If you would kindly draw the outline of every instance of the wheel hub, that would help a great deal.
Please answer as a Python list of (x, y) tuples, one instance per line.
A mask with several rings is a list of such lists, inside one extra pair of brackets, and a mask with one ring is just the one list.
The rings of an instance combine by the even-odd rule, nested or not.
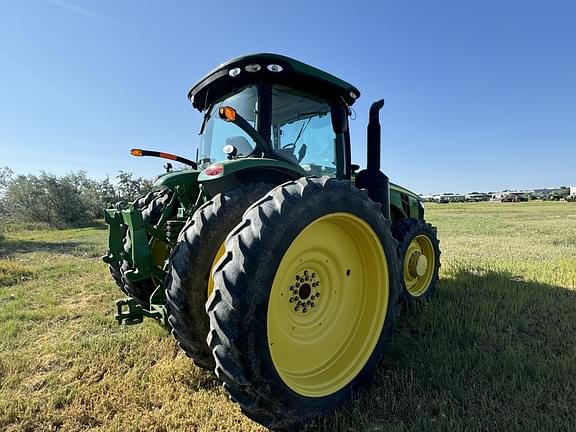
[(420, 255), (417, 262), (416, 267), (416, 272), (419, 278), (420, 277), (421, 277), (426, 273), (428, 265), (428, 261), (425, 255)]
[(320, 281), (318, 275), (314, 272), (308, 269), (296, 274), (289, 288), (291, 294), (288, 301), (293, 305), (294, 312), (306, 314), (318, 306), (320, 294)]
[(409, 258), (408, 265), (408, 270), (411, 277), (415, 278), (422, 277), (426, 272), (428, 265), (428, 261), (425, 255), (424, 255), (419, 251), (414, 251)]

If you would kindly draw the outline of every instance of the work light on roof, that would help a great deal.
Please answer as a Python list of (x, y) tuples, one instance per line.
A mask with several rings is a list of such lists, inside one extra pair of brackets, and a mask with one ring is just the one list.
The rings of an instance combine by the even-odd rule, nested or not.
[(235, 67), (235, 68), (230, 69), (228, 73), (230, 77), (235, 77), (239, 75), (241, 73), (241, 69), (239, 67)]
[(355, 93), (357, 92), (352, 91), (351, 90), (349, 94), (352, 99), (355, 99), (359, 96)]
[(250, 72), (258, 72), (261, 68), (262, 67), (258, 64), (254, 63), (250, 64), (249, 64), (244, 67), (245, 71)]
[(267, 69), (272, 72), (280, 72), (283, 70), (282, 66), (281, 66), (277, 64), (269, 64), (268, 66), (267, 64)]

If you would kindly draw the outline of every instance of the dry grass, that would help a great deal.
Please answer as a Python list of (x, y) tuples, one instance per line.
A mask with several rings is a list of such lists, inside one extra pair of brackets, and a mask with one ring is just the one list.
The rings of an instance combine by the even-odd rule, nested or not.
[[(402, 310), (393, 346), (371, 386), (336, 414), (308, 426), (309, 430), (351, 431), (490, 430), (576, 430), (572, 409), (576, 400), (576, 203), (532, 203), (508, 204), (428, 205), (428, 219), (438, 227), (443, 253), (442, 282), (434, 302)], [(134, 327), (118, 327), (114, 321), (112, 303), (120, 295), (98, 257), (105, 246), (105, 231), (98, 225), (89, 228), (59, 231), (23, 227), (5, 232), (0, 244), (0, 429), (4, 431), (241, 431), (265, 429), (243, 417), (216, 382), (181, 354), (166, 331), (151, 321)]]

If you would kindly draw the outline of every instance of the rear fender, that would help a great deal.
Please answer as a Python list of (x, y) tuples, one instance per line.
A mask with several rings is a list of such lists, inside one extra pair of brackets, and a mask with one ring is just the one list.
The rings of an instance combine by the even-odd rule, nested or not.
[(207, 193), (212, 196), (224, 191), (229, 190), (243, 183), (254, 182), (267, 182), (275, 184), (280, 184), (298, 178), (309, 175), (304, 169), (297, 165), (280, 160), (264, 158), (252, 158), (250, 159), (241, 159), (226, 161), (211, 165), (211, 167), (218, 165), (222, 166), (221, 172), (215, 175), (211, 175), (206, 172), (214, 171), (209, 167), (201, 172), (198, 178), (198, 182)]

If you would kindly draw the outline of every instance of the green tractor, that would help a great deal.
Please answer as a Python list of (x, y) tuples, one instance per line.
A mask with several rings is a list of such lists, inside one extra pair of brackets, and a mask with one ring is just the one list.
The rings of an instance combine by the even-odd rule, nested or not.
[(437, 287), (440, 252), (435, 228), (425, 222), (423, 202), (416, 194), (390, 182), (380, 170), (380, 135), (379, 112), (385, 101), (379, 100), (370, 106), (366, 170), (352, 163), (348, 117), (360, 91), (341, 79), (288, 57), (272, 54), (257, 54), (235, 58), (213, 70), (191, 89), (188, 95), (193, 107), (204, 113), (199, 150), (194, 161), (164, 153), (134, 149), (132, 155), (164, 157), (190, 166), (174, 172), (170, 168), (154, 182), (156, 190), (133, 203), (128, 209), (106, 209), (106, 221), (109, 225), (109, 250), (104, 259), (119, 287), (131, 297), (117, 302), (117, 321), (128, 324), (140, 323), (146, 316), (167, 324), (182, 350), (199, 366), (213, 371), (247, 416), (272, 429), (290, 429), (310, 419), (332, 412), (366, 382), (382, 359), (393, 332), (398, 303), (430, 299)]

